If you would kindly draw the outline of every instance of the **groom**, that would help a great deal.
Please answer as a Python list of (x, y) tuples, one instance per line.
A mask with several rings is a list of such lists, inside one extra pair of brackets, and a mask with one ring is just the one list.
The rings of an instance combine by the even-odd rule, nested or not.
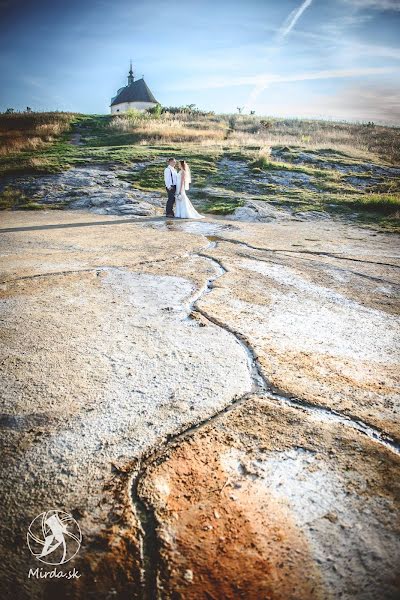
[(175, 158), (171, 158), (168, 160), (168, 164), (164, 171), (164, 176), (165, 184), (168, 196), (166, 207), (166, 217), (174, 217), (174, 212), (173, 207), (175, 202), (175, 198), (177, 182), (177, 173), (175, 169), (176, 162)]

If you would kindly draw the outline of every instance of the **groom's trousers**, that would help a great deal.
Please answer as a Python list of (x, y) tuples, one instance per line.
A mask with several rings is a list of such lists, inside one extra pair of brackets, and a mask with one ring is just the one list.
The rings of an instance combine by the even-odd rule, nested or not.
[(172, 186), (169, 190), (167, 187), (168, 198), (166, 206), (166, 215), (173, 215), (174, 213), (173, 207), (175, 202), (176, 186)]

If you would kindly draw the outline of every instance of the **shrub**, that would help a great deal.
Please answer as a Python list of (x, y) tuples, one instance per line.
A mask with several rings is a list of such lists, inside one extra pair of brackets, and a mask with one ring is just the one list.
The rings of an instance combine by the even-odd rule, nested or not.
[(133, 123), (142, 120), (147, 117), (145, 113), (132, 108), (130, 108), (123, 114), (124, 118), (125, 118)]
[(215, 114), (214, 111), (203, 111), (195, 107), (195, 104), (189, 104), (189, 105), (177, 107), (162, 107), (162, 114), (178, 115), (176, 114), (183, 115), (194, 115), (206, 117), (208, 116), (212, 116)]
[(273, 120), (271, 119), (265, 120), (267, 119), (261, 119), (260, 122), (261, 127), (266, 130), (268, 130), (272, 128), (274, 124)]
[(229, 129), (232, 131), (234, 131), (236, 127), (237, 120), (236, 115), (230, 115), (229, 120)]
[(157, 104), (156, 106), (149, 109), (148, 112), (153, 118), (160, 118), (162, 113), (162, 108), (160, 104)]

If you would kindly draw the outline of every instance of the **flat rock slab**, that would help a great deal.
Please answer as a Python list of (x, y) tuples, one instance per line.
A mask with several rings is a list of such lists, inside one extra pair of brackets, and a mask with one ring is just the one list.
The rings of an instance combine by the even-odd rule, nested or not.
[[(399, 270), (398, 252), (393, 238), (365, 232), (351, 235), (351, 228), (341, 228), (336, 225), (313, 227), (309, 224), (296, 227), (296, 239), (292, 238), (294, 226), (247, 226), (236, 233), (226, 233), (215, 248), (208, 252), (209, 256), (218, 258), (228, 272), (218, 283), (218, 288), (199, 303), (202, 310), (241, 334), (255, 350), (262, 368), (272, 386), (292, 396), (312, 402), (360, 419), (400, 440), (398, 390), (400, 320), (398, 314)], [(330, 235), (336, 230), (336, 237)]]
[[(396, 406), (398, 358), (395, 349), (398, 315), (397, 293), (399, 261), (394, 237), (330, 223), (234, 223), (220, 219), (189, 221), (92, 215), (78, 211), (23, 213), (3, 212), (1, 293), (3, 405), (0, 420), (2, 431), (2, 564), (5, 598), (150, 598), (158, 584), (165, 597), (327, 598), (342, 590), (342, 597), (377, 598), (378, 584), (389, 599), (397, 588), (390, 571), (398, 554), (394, 513), (396, 472), (398, 477)], [(78, 556), (67, 565), (79, 568), (83, 576), (76, 582), (31, 580), (26, 573), (39, 565), (26, 546), (26, 531), (32, 519), (45, 510), (56, 508), (71, 513), (80, 525), (84, 541)], [(213, 563), (216, 551), (220, 555), (218, 572)], [(272, 397), (266, 393), (271, 385), (279, 392)]]
[[(169, 234), (138, 229), (142, 245), (151, 235), (163, 246), (163, 274), (136, 271), (130, 264), (138, 238), (131, 225), (116, 225), (120, 243), (116, 243), (115, 231), (100, 224), (101, 234), (93, 227), (86, 230), (78, 249), (75, 236), (82, 237), (82, 231), (61, 229), (30, 232), (32, 253), (39, 252), (37, 263), (23, 266), (24, 277), (2, 283), (2, 313), (5, 324), (2, 351), (4, 404), (3, 439), (8, 455), (6, 480), (2, 488), (3, 506), (9, 518), (7, 531), (2, 538), (10, 545), (5, 558), (11, 575), (27, 567), (26, 555), (18, 564), (10, 537), (16, 533), (23, 538), (26, 521), (43, 504), (64, 505), (82, 515), (80, 523), (87, 538), (99, 533), (106, 522), (111, 500), (104, 497), (104, 488), (109, 480), (113, 465), (126, 465), (170, 434), (219, 411), (234, 398), (250, 390), (252, 385), (246, 353), (230, 334), (215, 327), (203, 327), (189, 317), (192, 298), (216, 273), (216, 268), (208, 259), (188, 253), (207, 247), (207, 240), (175, 232), (173, 239)], [(41, 253), (43, 236), (47, 237), (47, 247), (52, 249), (48, 272)], [(157, 251), (147, 263), (147, 270), (157, 269)], [(65, 271), (66, 253), (70, 255), (69, 269)], [(168, 250), (172, 238), (176, 254)], [(105, 266), (115, 261), (122, 266)], [(171, 260), (171, 271), (164, 263)], [(79, 262), (71, 262), (79, 254)], [(99, 261), (98, 250), (104, 253)]]
[(157, 573), (152, 574), (163, 598), (272, 598), (278, 600), (304, 600), (333, 598), (370, 599), (395, 598), (398, 591), (396, 564), (400, 549), (400, 525), (396, 509), (399, 491), (398, 478), (400, 458), (359, 434), (340, 424), (320, 424), (314, 415), (288, 407), (282, 408), (266, 398), (253, 398), (170, 447), (165, 455), (147, 466), (139, 485), (139, 492), (153, 512), (158, 540)]

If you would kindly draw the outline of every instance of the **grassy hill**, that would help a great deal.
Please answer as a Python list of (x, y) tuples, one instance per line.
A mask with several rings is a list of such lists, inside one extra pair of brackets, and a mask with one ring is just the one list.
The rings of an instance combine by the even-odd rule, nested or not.
[(162, 190), (161, 166), (169, 155), (188, 160), (192, 169), (194, 183), (192, 195), (203, 211), (220, 214), (232, 212), (250, 198), (290, 207), (295, 211), (316, 211), (355, 217), (358, 221), (392, 230), (398, 228), (400, 212), (400, 184), (394, 166), (400, 165), (400, 129), (367, 124), (287, 119), (275, 119), (241, 115), (217, 115), (188, 110), (153, 115), (131, 112), (121, 116), (62, 113), (28, 113), (0, 115), (0, 177), (6, 177), (11, 186), (3, 192), (0, 201), (3, 208), (29, 206), (29, 199), (22, 198), (11, 178), (29, 174), (55, 173), (76, 166), (90, 163), (130, 165), (143, 162), (142, 168), (125, 177), (133, 187), (143, 190)]

